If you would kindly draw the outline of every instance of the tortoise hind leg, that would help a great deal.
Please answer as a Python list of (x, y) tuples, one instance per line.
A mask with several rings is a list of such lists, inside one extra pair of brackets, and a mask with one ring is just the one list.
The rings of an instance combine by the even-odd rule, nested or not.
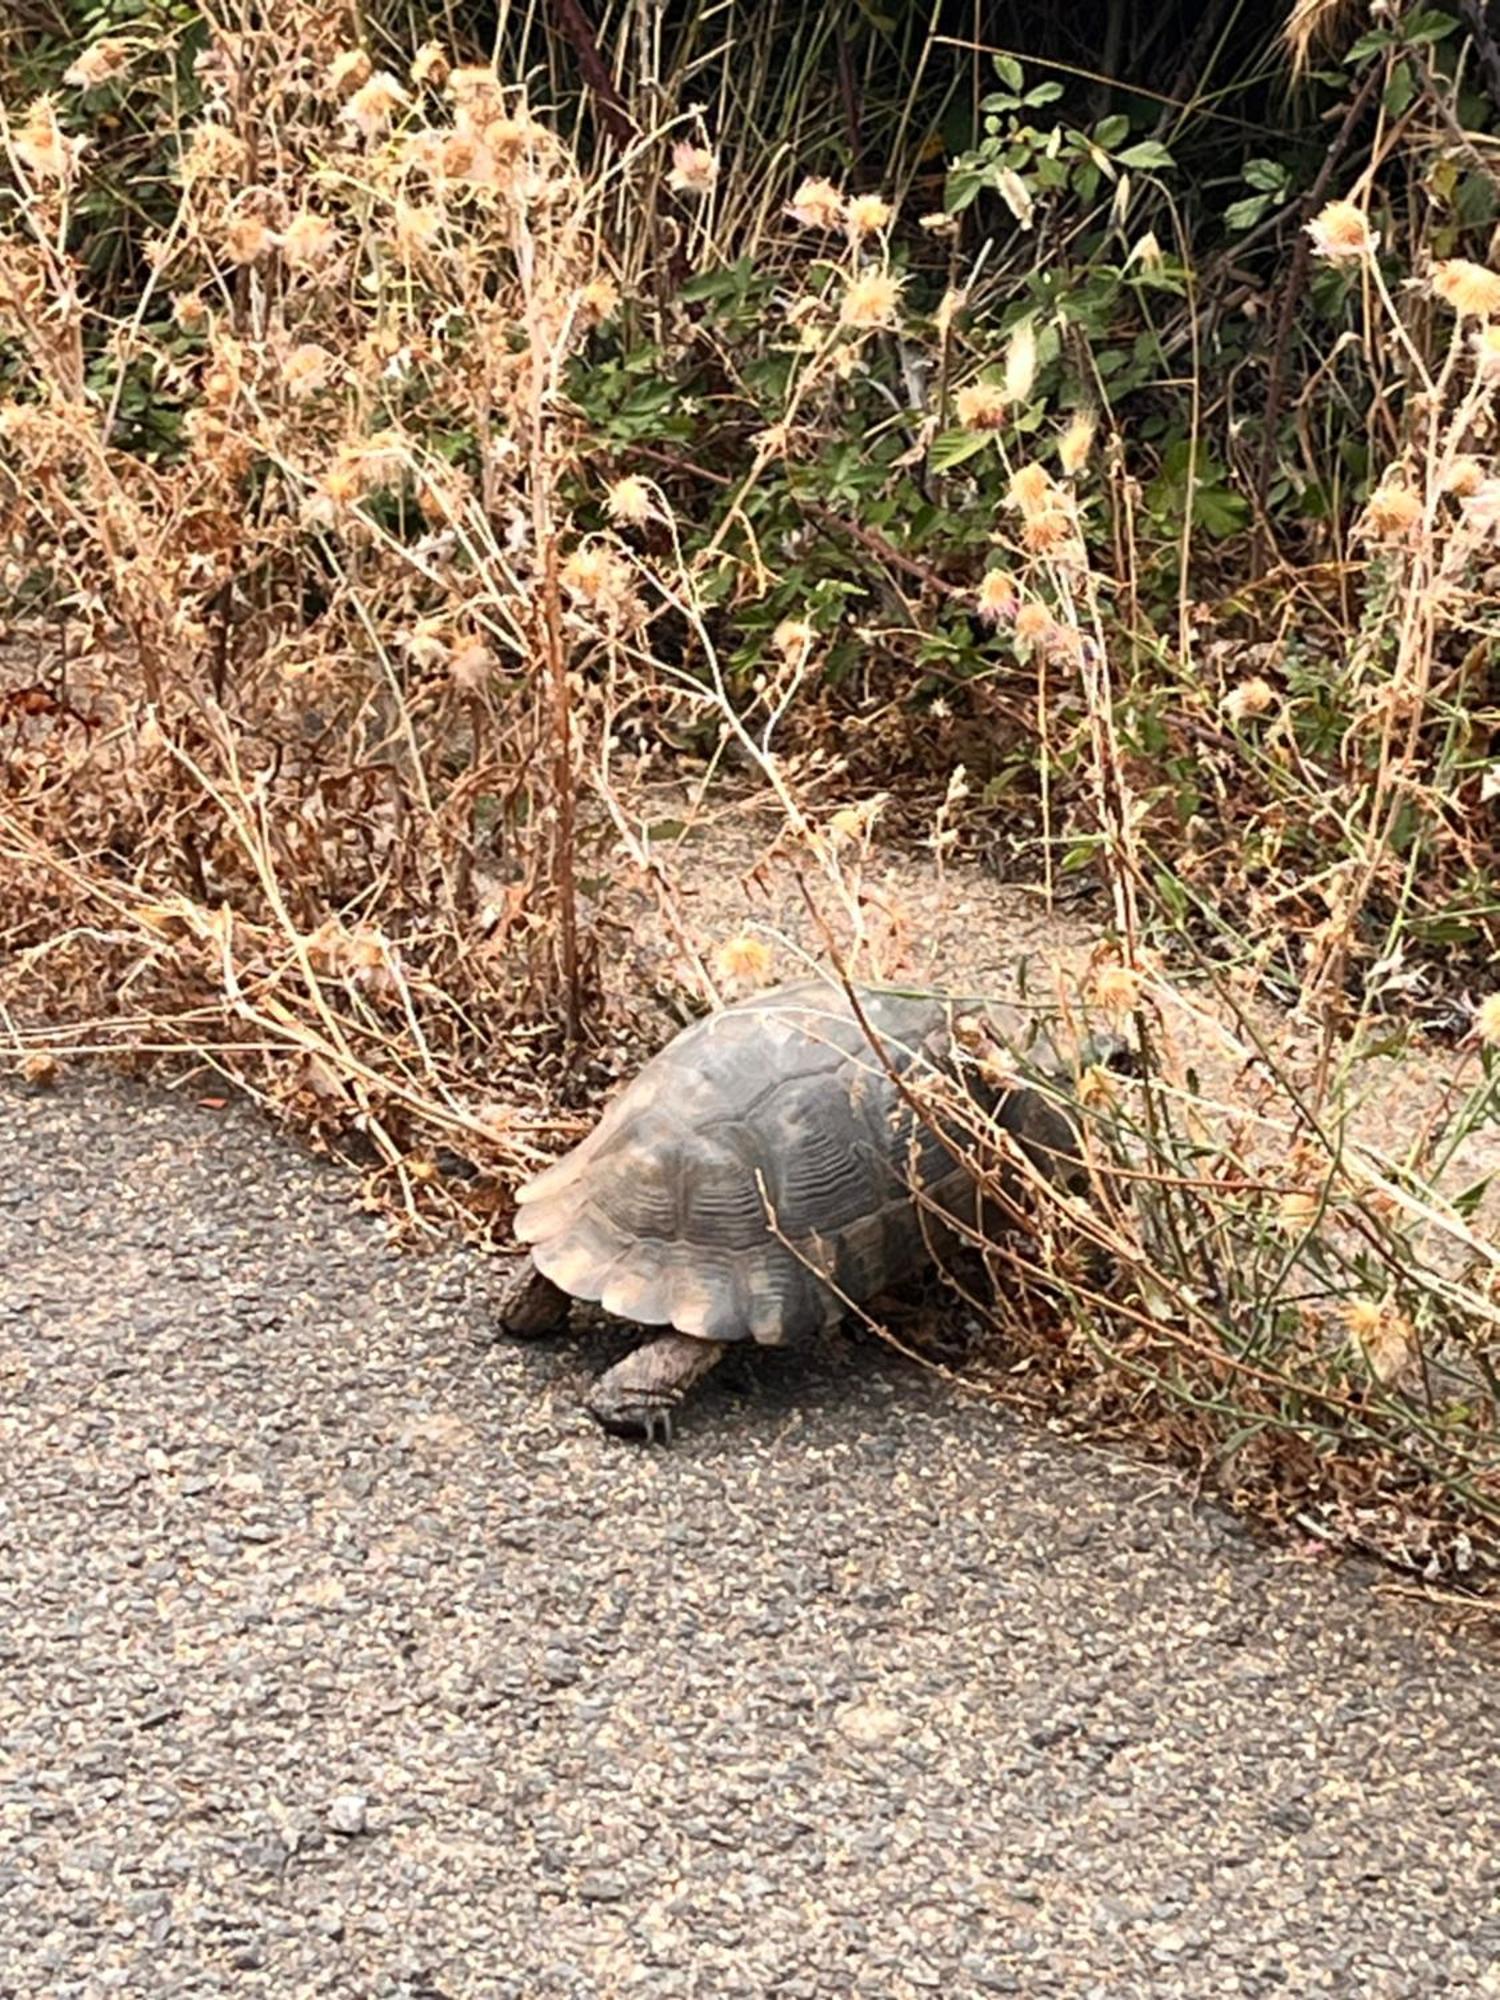
[(502, 1286), (498, 1301), (498, 1321), (501, 1332), (517, 1338), (536, 1338), (559, 1330), (566, 1324), (573, 1301), (570, 1296), (539, 1271), (530, 1255), (521, 1258)]
[(691, 1388), (720, 1361), (725, 1350), (722, 1344), (672, 1333), (653, 1339), (632, 1352), (596, 1380), (585, 1403), (590, 1415), (606, 1430), (617, 1435), (670, 1443), (673, 1411)]

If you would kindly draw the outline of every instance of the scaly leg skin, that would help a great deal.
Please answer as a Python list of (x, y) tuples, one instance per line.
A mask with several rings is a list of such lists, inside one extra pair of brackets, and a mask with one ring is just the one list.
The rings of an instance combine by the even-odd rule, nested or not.
[(597, 1379), (586, 1401), (588, 1412), (608, 1433), (670, 1444), (673, 1411), (696, 1382), (715, 1367), (725, 1352), (723, 1345), (673, 1333), (658, 1337), (639, 1347)]
[(539, 1337), (558, 1331), (566, 1324), (573, 1301), (570, 1296), (544, 1276), (536, 1267), (531, 1257), (527, 1255), (520, 1259), (502, 1287), (498, 1302), (497, 1317), (500, 1331), (513, 1337), (526, 1339)]

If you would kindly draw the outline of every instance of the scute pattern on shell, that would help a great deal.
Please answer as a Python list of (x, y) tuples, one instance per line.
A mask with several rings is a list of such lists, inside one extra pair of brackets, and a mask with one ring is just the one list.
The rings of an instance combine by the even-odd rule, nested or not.
[[(516, 1230), (542, 1273), (565, 1291), (621, 1317), (715, 1341), (786, 1342), (839, 1319), (846, 1299), (862, 1303), (930, 1260), (933, 1220), (912, 1198), (914, 1182), (946, 1213), (961, 1213), (973, 1190), (942, 1139), (918, 1121), (840, 988), (814, 979), (754, 996), (685, 1029), (619, 1093), (587, 1140), (519, 1191)], [(914, 1076), (943, 1067), (950, 1048), (950, 1002), (862, 988), (859, 1003), (893, 1070)]]

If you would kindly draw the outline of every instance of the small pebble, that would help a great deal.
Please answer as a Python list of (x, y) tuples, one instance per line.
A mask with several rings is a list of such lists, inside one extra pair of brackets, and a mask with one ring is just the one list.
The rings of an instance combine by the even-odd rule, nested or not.
[(357, 1793), (348, 1793), (337, 1796), (328, 1809), (328, 1823), (331, 1830), (339, 1835), (352, 1836), (360, 1835), (367, 1830), (368, 1802), (364, 1795)]

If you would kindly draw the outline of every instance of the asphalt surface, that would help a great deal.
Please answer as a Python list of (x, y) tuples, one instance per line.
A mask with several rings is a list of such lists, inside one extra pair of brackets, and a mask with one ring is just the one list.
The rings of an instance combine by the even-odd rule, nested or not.
[(1494, 1646), (1483, 1631), (1378, 1588), (1371, 1572), (1279, 1557), (1162, 1479), (1029, 1431), (865, 1346), (719, 1371), (664, 1453), (602, 1439), (575, 1407), (578, 1382), (619, 1349), (597, 1336), (530, 1348), (481, 1346), (497, 1266), (471, 1254), (399, 1255), (350, 1203), (350, 1183), (280, 1142), (252, 1116), (109, 1083), (39, 1094), (0, 1084), (0, 1996), (327, 1995), (572, 2000), (577, 1996), (1296, 1995), (1500, 1994), (1500, 1819)]

